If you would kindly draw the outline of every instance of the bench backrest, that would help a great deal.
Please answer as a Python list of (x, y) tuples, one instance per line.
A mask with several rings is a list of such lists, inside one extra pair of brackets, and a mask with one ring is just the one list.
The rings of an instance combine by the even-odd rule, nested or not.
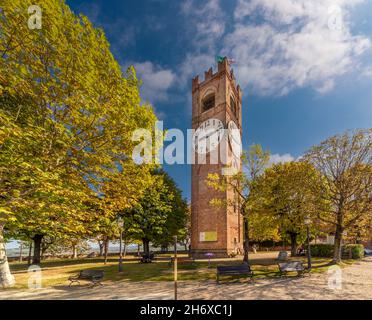
[(288, 253), (285, 251), (280, 251), (278, 255), (278, 260), (282, 261), (287, 260), (288, 256)]
[(279, 263), (280, 270), (281, 269), (283, 270), (288, 269), (301, 270), (303, 269), (303, 265), (301, 261), (287, 261), (289, 262), (285, 262)]
[(217, 266), (217, 271), (220, 272), (250, 272), (251, 270), (249, 265), (247, 264), (241, 264), (243, 265), (233, 266)]
[(81, 270), (79, 276), (81, 278), (88, 278), (88, 279), (92, 277), (103, 277), (104, 275), (104, 270)]

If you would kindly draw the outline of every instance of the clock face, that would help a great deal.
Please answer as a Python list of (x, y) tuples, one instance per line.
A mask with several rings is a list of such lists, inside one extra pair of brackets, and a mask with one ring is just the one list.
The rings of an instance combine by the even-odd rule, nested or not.
[(236, 158), (240, 159), (242, 152), (242, 147), (240, 131), (235, 122), (231, 120), (228, 124), (228, 134), (229, 140), (232, 150), (233, 153)]
[(222, 140), (224, 135), (224, 126), (221, 120), (212, 118), (203, 122), (198, 128), (193, 135), (193, 142), (192, 140), (194, 150), (199, 154), (205, 154), (216, 149), (218, 145)]

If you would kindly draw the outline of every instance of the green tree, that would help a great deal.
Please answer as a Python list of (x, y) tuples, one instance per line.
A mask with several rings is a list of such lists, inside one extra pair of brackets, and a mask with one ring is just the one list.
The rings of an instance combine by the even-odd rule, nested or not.
[(212, 204), (218, 206), (229, 208), (236, 206), (238, 207), (238, 211), (243, 215), (244, 223), (244, 256), (243, 261), (248, 264), (249, 260), (248, 254), (249, 252), (249, 240), (250, 231), (249, 224), (253, 210), (251, 198), (251, 194), (257, 179), (269, 163), (270, 155), (268, 151), (263, 150), (261, 146), (257, 144), (253, 144), (247, 151), (243, 152), (242, 161), (242, 170), (234, 175), (228, 176), (222, 176), (218, 174), (209, 174), (208, 176), (207, 185), (218, 191), (225, 192), (226, 190), (230, 190), (238, 197), (226, 200), (216, 199), (212, 199)]
[(174, 243), (174, 236), (178, 236), (177, 237), (178, 242), (187, 241), (188, 233), (189, 212), (187, 202), (182, 196), (182, 192), (177, 186), (175, 182), (168, 174), (163, 171), (160, 171), (166, 188), (171, 196), (168, 199), (171, 210), (167, 216), (164, 226), (161, 233), (157, 236), (154, 237), (153, 241), (155, 245), (159, 245), (164, 248), (167, 248), (169, 245)]
[(143, 197), (138, 204), (135, 205), (130, 209), (124, 212), (124, 220), (125, 232), (129, 238), (134, 239), (142, 240), (144, 252), (148, 255), (150, 242), (166, 246), (172, 241), (172, 237), (177, 235), (182, 237), (184, 235), (187, 221), (187, 205), (186, 200), (182, 199), (181, 192), (177, 187), (173, 180), (162, 170), (155, 170), (153, 173), (153, 180), (151, 186), (147, 188)]
[[(301, 162), (289, 162), (276, 164), (265, 170), (264, 174), (258, 179), (252, 197), (256, 208), (260, 208), (266, 214), (267, 218), (271, 218), (271, 223), (279, 228), (283, 236), (288, 235), (291, 241), (291, 255), (295, 256), (297, 252), (297, 247), (299, 238), (305, 239), (306, 229), (304, 222), (306, 216), (313, 217), (321, 207), (321, 195), (324, 191), (320, 183), (319, 174), (314, 167), (307, 163)], [(327, 205), (323, 202), (323, 206)]]
[[(129, 162), (135, 142), (131, 140), (133, 130), (137, 128), (152, 128), (156, 119), (151, 107), (140, 104), (139, 85), (133, 68), (129, 68), (124, 74), (112, 55), (107, 41), (102, 30), (94, 28), (86, 17), (76, 15), (61, 0), (46, 0), (41, 4), (43, 16), (41, 29), (30, 30), (27, 23), (29, 18), (27, 10), (33, 1), (16, 0), (4, 2), (0, 12), (0, 138), (1, 145), (0, 162), (1, 195), (0, 200), (0, 231), (4, 228), (17, 231), (23, 230), (33, 238), (35, 243), (34, 264), (40, 261), (40, 250), (43, 237), (70, 233), (74, 236), (89, 231), (84, 219), (91, 220), (89, 208), (86, 204), (90, 197), (100, 189), (102, 183), (117, 175), (122, 164)], [(9, 273), (6, 263), (2, 263), (0, 272), (5, 275)], [(0, 261), (7, 261), (3, 252)]]
[(366, 228), (370, 225), (372, 210), (371, 192), (372, 178), (372, 145), (371, 130), (359, 130), (352, 133), (348, 132), (328, 138), (319, 145), (312, 148), (306, 153), (304, 159), (314, 165), (317, 170), (321, 173), (327, 193), (324, 193), (325, 200), (329, 201), (330, 205), (329, 210), (325, 211), (319, 211), (318, 218), (322, 221), (332, 226), (335, 232), (335, 241), (333, 262), (338, 264), (341, 260), (341, 249), (343, 233), (353, 229), (357, 226), (361, 227), (361, 223), (367, 223), (363, 226)]

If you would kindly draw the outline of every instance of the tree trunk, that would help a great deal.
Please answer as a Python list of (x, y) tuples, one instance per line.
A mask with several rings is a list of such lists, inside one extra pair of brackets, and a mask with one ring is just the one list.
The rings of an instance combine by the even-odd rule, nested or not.
[(4, 238), (3, 237), (3, 225), (0, 225), (0, 288), (4, 288), (11, 287), (15, 284), (15, 280), (13, 275), (11, 274), (8, 263), (6, 254)]
[(142, 239), (143, 245), (144, 254), (147, 255), (149, 255), (150, 251), (149, 246), (149, 240), (147, 239)]
[(40, 234), (33, 236), (34, 246), (34, 251), (32, 264), (34, 264), (39, 265), (41, 260), (41, 250), (42, 240), (44, 236), (45, 235), (38, 235)]
[(103, 255), (104, 246), (104, 242), (102, 241), (98, 241), (99, 247), (99, 256), (102, 257)]
[(124, 259), (126, 257), (127, 249), (127, 243), (125, 240), (123, 243), (123, 252), (122, 255)]
[(78, 254), (77, 249), (77, 247), (74, 243), (72, 246), (72, 259), (77, 259)]
[(334, 250), (333, 263), (340, 263), (341, 261), (341, 252), (342, 238), (343, 228), (339, 225), (337, 225), (335, 235), (334, 246)]
[(290, 234), (289, 232), (291, 243), (291, 256), (293, 257), (297, 255), (297, 233), (295, 233), (291, 232)]
[(109, 239), (107, 238), (105, 238), (104, 243), (104, 264), (108, 263), (107, 262), (108, 253), (109, 247)]
[(50, 245), (51, 244), (45, 243), (43, 240), (41, 243), (41, 253), (40, 260), (44, 260), (44, 257), (46, 252)]
[(244, 253), (243, 262), (247, 264), (249, 264), (249, 222), (247, 217), (245, 215), (244, 218), (244, 245), (243, 243), (244, 249)]
[(32, 265), (31, 264), (32, 252), (33, 243), (31, 240), (29, 246), (28, 262), (28, 266)]
[(22, 262), (23, 258), (23, 243), (21, 240), (20, 245), (19, 260), (19, 262)]

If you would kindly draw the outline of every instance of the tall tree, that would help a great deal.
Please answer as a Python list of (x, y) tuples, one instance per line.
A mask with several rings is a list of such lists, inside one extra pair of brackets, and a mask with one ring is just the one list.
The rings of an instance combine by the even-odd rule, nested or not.
[(167, 189), (169, 194), (172, 195), (168, 199), (171, 210), (167, 216), (162, 232), (157, 236), (154, 237), (154, 245), (158, 244), (162, 247), (167, 247), (174, 242), (174, 236), (177, 236), (178, 242), (187, 241), (188, 233), (189, 211), (188, 207), (187, 202), (182, 196), (182, 192), (177, 186), (174, 180), (164, 171), (160, 171), (165, 185)]
[(298, 239), (300, 237), (304, 238), (306, 232), (306, 228), (304, 222), (306, 216), (314, 216), (320, 208), (324, 210), (326, 204), (323, 200), (323, 207), (321, 208), (321, 195), (323, 192), (318, 173), (313, 166), (307, 163), (299, 162), (278, 163), (265, 170), (264, 174), (258, 179), (253, 193), (251, 198), (255, 207), (261, 209), (263, 216), (272, 217), (272, 224), (277, 226), (280, 230), (283, 236), (288, 235), (291, 241), (291, 255), (295, 256), (297, 252)]
[(1, 228), (21, 229), (32, 234), (35, 242), (35, 253), (34, 262), (38, 263), (40, 259), (40, 244), (46, 233), (50, 234), (62, 232), (84, 232), (86, 224), (75, 221), (87, 217), (86, 202), (91, 190), (98, 190), (102, 181), (109, 180), (116, 171), (120, 163), (129, 161), (135, 142), (131, 139), (133, 130), (137, 128), (151, 128), (156, 119), (151, 107), (140, 104), (139, 87), (134, 68), (130, 68), (124, 74), (112, 55), (107, 41), (102, 30), (94, 28), (88, 19), (82, 15), (76, 16), (64, 2), (59, 0), (45, 0), (40, 4), (43, 14), (42, 29), (29, 29), (27, 8), (34, 3), (29, 0), (5, 1), (0, 11), (0, 138), (1, 145), (0, 164), (1, 183), (0, 214)]
[(124, 212), (124, 219), (125, 233), (132, 239), (142, 240), (144, 252), (148, 255), (150, 242), (157, 244), (167, 244), (172, 241), (172, 237), (176, 235), (181, 236), (184, 234), (188, 217), (187, 210), (187, 205), (186, 200), (182, 199), (181, 192), (171, 178), (163, 170), (155, 170), (153, 173), (153, 181), (151, 186), (147, 188), (140, 202)]
[(327, 189), (326, 198), (330, 203), (330, 208), (327, 212), (320, 211), (318, 217), (322, 221), (333, 226), (335, 231), (335, 241), (333, 262), (337, 263), (341, 261), (341, 247), (344, 232), (350, 230), (360, 223), (370, 221), (372, 212), (372, 195), (371, 191), (372, 179), (372, 139), (371, 130), (360, 130), (353, 132), (347, 132), (343, 134), (334, 136), (324, 141), (319, 145), (312, 148), (306, 153), (304, 159), (314, 165), (321, 174)]
[(242, 170), (234, 175), (228, 176), (229, 175), (224, 176), (217, 174), (209, 174), (208, 177), (207, 184), (212, 188), (218, 191), (225, 192), (226, 190), (230, 190), (237, 196), (229, 200), (212, 199), (212, 205), (221, 206), (228, 209), (237, 206), (239, 212), (243, 215), (244, 223), (244, 255), (243, 260), (245, 263), (249, 263), (249, 226), (250, 216), (252, 213), (252, 207), (250, 204), (250, 196), (255, 185), (257, 179), (269, 163), (270, 153), (262, 149), (261, 145), (253, 144), (247, 151), (243, 152), (242, 159)]

